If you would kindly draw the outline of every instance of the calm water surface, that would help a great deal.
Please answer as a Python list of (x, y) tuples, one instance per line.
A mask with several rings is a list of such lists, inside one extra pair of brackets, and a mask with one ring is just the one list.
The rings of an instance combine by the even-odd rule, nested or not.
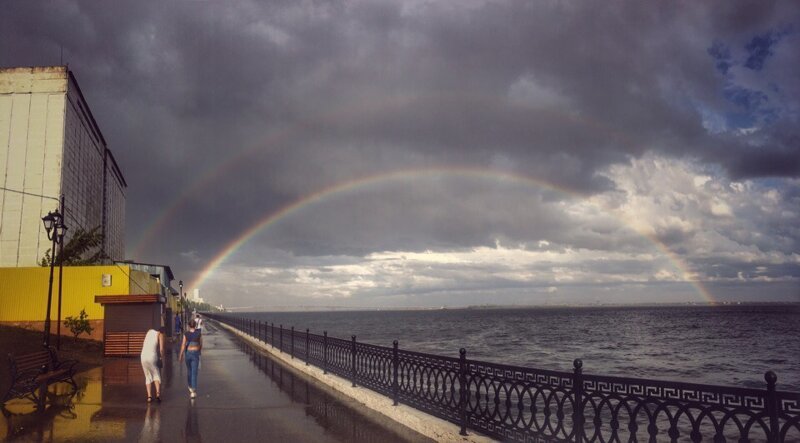
[(764, 372), (772, 369), (778, 376), (778, 390), (800, 391), (800, 304), (786, 305), (746, 305), (724, 306), (562, 308), (482, 309), (420, 311), (302, 312), (268, 312), (236, 314), (256, 319), (321, 334), (326, 329), (331, 336), (346, 338), (356, 334), (358, 341), (389, 347), (396, 338), (403, 349), (458, 357), (459, 347), (467, 348), (468, 358), (544, 369), (571, 370), (573, 358), (583, 358), (585, 373), (764, 388)]

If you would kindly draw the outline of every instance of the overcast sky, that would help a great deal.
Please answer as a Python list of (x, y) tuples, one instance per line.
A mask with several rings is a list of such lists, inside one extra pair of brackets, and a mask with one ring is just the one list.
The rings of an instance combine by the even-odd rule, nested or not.
[[(791, 1), (713, 2), (427, 1), (423, 0), (175, 2), (34, 1), (9, 0), (0, 13), (0, 66), (59, 65), (62, 50), (127, 181), (127, 259), (170, 265), (178, 278), (211, 303), (254, 308), (459, 306), (482, 304), (558, 304), (800, 300), (800, 4)], [(239, 239), (241, 246), (219, 256)]]

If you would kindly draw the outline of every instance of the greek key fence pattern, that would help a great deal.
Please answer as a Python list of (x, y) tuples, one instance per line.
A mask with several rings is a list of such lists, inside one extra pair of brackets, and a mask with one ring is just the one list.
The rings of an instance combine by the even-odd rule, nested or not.
[(800, 393), (776, 390), (777, 376), (769, 370), (765, 375), (765, 390), (583, 374), (582, 360), (575, 360), (572, 372), (546, 370), (505, 365), (467, 359), (465, 350), (461, 349), (458, 358), (400, 350), (396, 340), (391, 348), (357, 342), (354, 335), (349, 340), (322, 335), (229, 315), (205, 314), (211, 317), (300, 360), (351, 381), (353, 386), (362, 386), (392, 398), (395, 404), (403, 403), (458, 425), (463, 436), (470, 429), (504, 441), (607, 442), (669, 441), (760, 442), (800, 442)]

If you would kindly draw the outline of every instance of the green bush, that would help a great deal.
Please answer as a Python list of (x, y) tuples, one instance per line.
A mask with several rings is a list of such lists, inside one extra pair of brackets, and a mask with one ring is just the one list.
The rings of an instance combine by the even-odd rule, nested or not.
[(72, 332), (73, 336), (77, 338), (81, 333), (91, 334), (94, 328), (90, 324), (88, 320), (88, 314), (86, 314), (85, 309), (82, 309), (80, 313), (78, 318), (67, 316), (64, 321), (64, 325)]

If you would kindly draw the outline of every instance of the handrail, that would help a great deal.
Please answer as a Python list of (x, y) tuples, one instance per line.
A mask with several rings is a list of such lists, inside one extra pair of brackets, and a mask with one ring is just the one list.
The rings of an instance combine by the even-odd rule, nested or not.
[(294, 329), (276, 328), (274, 324), (215, 313), (204, 314), (284, 352), (286, 340), (292, 340), (290, 355), (351, 381), (354, 386), (362, 386), (392, 398), (395, 404), (403, 403), (460, 426), (462, 435), (469, 429), (506, 441), (566, 441), (589, 442), (624, 441), (762, 441), (769, 442), (800, 441), (800, 392), (776, 391), (777, 376), (769, 370), (765, 375), (767, 390), (758, 389), (584, 374), (582, 360), (574, 360), (572, 372), (531, 368), (467, 359), (464, 348), (456, 358), (399, 349), (396, 340), (392, 348), (357, 342), (355, 335), (349, 340)]

